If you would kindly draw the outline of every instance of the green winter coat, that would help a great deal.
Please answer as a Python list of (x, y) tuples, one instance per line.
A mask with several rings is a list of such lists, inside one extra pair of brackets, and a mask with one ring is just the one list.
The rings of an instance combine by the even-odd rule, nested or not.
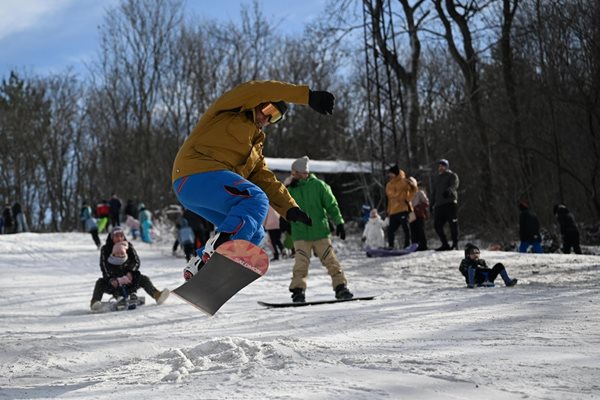
[(302, 240), (311, 241), (319, 240), (329, 237), (330, 231), (328, 220), (328, 215), (332, 218), (336, 226), (344, 222), (339, 209), (337, 201), (332, 192), (330, 186), (323, 181), (319, 179), (313, 174), (309, 174), (309, 177), (305, 180), (299, 180), (292, 186), (288, 187), (289, 192), (301, 209), (309, 215), (312, 220), (312, 227), (299, 222), (291, 222), (292, 237), (294, 241)]

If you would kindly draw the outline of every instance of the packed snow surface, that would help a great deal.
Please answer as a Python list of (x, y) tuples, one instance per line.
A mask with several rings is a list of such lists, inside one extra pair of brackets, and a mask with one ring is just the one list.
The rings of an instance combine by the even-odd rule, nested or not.
[[(146, 294), (146, 305), (131, 311), (93, 314), (88, 310), (93, 286), (100, 275), (99, 254), (88, 234), (79, 233), (0, 235), (0, 399), (15, 399), (287, 399), (596, 399), (600, 397), (600, 257), (592, 255), (533, 254), (481, 251), (488, 263), (504, 262), (510, 275), (519, 279), (517, 287), (506, 288), (499, 277), (494, 288), (467, 289), (458, 268), (463, 252), (419, 252), (396, 258), (365, 258), (356, 238), (334, 242), (352, 290), (358, 296), (377, 295), (376, 300), (284, 309), (264, 309), (256, 301), (289, 301), (288, 287), (293, 259), (272, 262), (268, 273), (233, 297), (214, 317), (209, 317), (173, 295), (160, 307)], [(159, 289), (181, 285), (184, 259), (172, 255), (168, 241), (152, 245), (133, 241), (142, 261), (141, 269)], [(333, 298), (330, 280), (323, 267), (313, 257), (307, 300)]]

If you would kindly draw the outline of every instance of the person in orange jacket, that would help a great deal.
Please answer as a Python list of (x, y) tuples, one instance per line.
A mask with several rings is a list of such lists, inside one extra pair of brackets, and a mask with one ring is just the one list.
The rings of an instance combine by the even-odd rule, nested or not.
[(409, 247), (411, 239), (408, 216), (412, 209), (411, 201), (417, 192), (417, 186), (414, 180), (407, 178), (405, 172), (396, 165), (389, 168), (388, 173), (389, 180), (386, 186), (386, 193), (388, 201), (387, 210), (387, 214), (389, 219), (388, 234), (388, 244), (389, 248), (394, 248), (395, 240), (395, 233), (401, 225), (404, 233), (404, 248)]
[(189, 280), (208, 260), (220, 244), (233, 239), (243, 239), (259, 245), (264, 236), (263, 223), (270, 205), (289, 221), (295, 221), (310, 225), (312, 221), (308, 215), (300, 209), (285, 187), (267, 167), (262, 151), (265, 138), (264, 128), (281, 120), (288, 109), (287, 103), (307, 105), (321, 114), (332, 114), (335, 96), (325, 91), (311, 91), (308, 86), (275, 81), (252, 81), (240, 85), (222, 95), (207, 110), (179, 150), (173, 165), (172, 176), (173, 189), (181, 204), (215, 225), (215, 234), (198, 252), (198, 257), (192, 258), (184, 270), (184, 279)]

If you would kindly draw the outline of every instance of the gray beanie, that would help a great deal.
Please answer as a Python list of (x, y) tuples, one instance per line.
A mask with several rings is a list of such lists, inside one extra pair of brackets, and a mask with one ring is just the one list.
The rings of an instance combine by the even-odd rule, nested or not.
[(309, 163), (309, 158), (308, 156), (304, 156), (294, 161), (291, 166), (292, 171), (295, 171), (303, 173), (307, 173), (309, 172), (308, 161)]

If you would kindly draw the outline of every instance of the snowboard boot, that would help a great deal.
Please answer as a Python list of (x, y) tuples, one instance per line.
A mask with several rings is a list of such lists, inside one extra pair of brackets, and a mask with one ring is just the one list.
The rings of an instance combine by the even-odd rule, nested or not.
[(160, 305), (164, 303), (168, 297), (169, 297), (170, 293), (169, 289), (163, 289), (165, 290), (155, 292), (152, 297), (153, 297), (158, 305)]
[(353, 298), (353, 295), (349, 290), (345, 284), (341, 284), (335, 287), (335, 295), (336, 299), (341, 300), (345, 300)]
[(509, 287), (516, 285), (518, 280), (516, 279), (511, 279), (508, 275), (505, 269), (500, 272), (500, 274), (506, 286)]
[(228, 232), (216, 232), (214, 236), (207, 241), (204, 248), (202, 256), (202, 260), (206, 263), (214, 253), (217, 248), (222, 244), (229, 240), (233, 234)]
[(188, 262), (186, 266), (183, 271), (183, 276), (185, 281), (189, 281), (204, 265), (205, 263), (202, 259), (202, 258), (198, 256), (193, 256)]
[(305, 290), (301, 288), (296, 288), (294, 289), (290, 289), (290, 292), (292, 292), (292, 302), (297, 303), (303, 303), (306, 301), (305, 296)]

